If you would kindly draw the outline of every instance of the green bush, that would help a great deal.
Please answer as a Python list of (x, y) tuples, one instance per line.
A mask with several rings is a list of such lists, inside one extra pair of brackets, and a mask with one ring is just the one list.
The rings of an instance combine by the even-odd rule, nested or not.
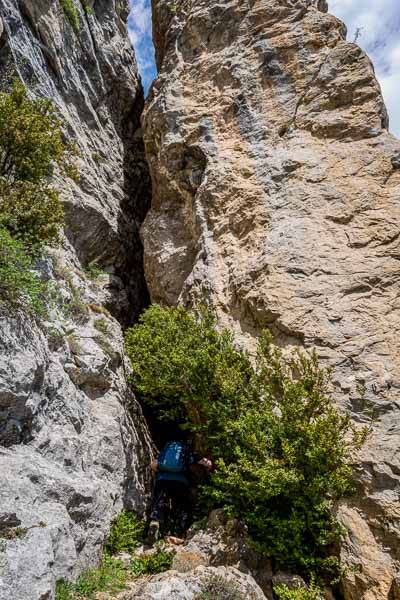
[(90, 599), (94, 598), (97, 592), (107, 592), (114, 594), (126, 588), (126, 572), (121, 561), (114, 559), (106, 554), (100, 567), (88, 570), (81, 574), (79, 578), (74, 582), (68, 582), (64, 580), (57, 581), (56, 590), (56, 600), (69, 600)]
[(257, 548), (273, 558), (277, 566), (307, 574), (315, 572), (329, 579), (337, 577), (340, 572), (337, 549), (342, 531), (331, 510), (337, 499), (351, 492), (352, 454), (364, 441), (367, 430), (356, 431), (349, 416), (338, 411), (328, 393), (330, 374), (319, 367), (315, 353), (307, 354), (297, 351), (286, 357), (279, 348), (274, 348), (268, 333), (260, 337), (254, 369), (247, 354), (235, 347), (231, 333), (225, 330), (217, 331), (214, 318), (204, 309), (195, 317), (182, 308), (163, 308), (153, 305), (141, 316), (140, 323), (127, 332), (126, 342), (133, 369), (132, 384), (145, 401), (159, 410), (162, 417), (179, 421), (184, 427), (197, 431), (204, 447), (211, 449), (216, 466), (209, 483), (203, 490), (203, 497), (210, 508), (214, 505), (226, 507), (227, 512), (243, 519)]
[(76, 34), (79, 32), (80, 24), (80, 18), (78, 10), (75, 5), (73, 0), (60, 0), (60, 3), (65, 15), (71, 26)]
[(321, 588), (316, 585), (312, 580), (307, 590), (302, 587), (298, 587), (294, 589), (290, 589), (285, 585), (274, 586), (274, 592), (278, 600), (324, 600), (325, 596)]
[(122, 551), (131, 552), (143, 542), (145, 526), (145, 522), (138, 519), (136, 514), (130, 511), (124, 511), (113, 521), (106, 546), (106, 552), (110, 554), (114, 554)]
[(131, 565), (131, 571), (134, 576), (138, 577), (146, 574), (151, 575), (164, 572), (171, 568), (175, 552), (176, 551), (166, 550), (159, 545), (154, 553), (148, 554), (144, 554), (133, 558)]
[(83, 6), (85, 14), (89, 16), (93, 16), (95, 15), (95, 11), (94, 8), (89, 5), (85, 4)]
[(7, 307), (7, 310), (15, 311), (19, 309), (22, 309), (32, 313), (43, 314), (50, 298), (50, 289), (48, 283), (42, 281), (34, 270), (35, 266), (34, 260), (27, 252), (24, 246), (20, 241), (13, 239), (7, 229), (0, 226), (0, 309)]
[(32, 248), (41, 247), (58, 241), (59, 230), (63, 223), (63, 211), (58, 191), (51, 187), (48, 180), (54, 165), (58, 165), (63, 172), (76, 179), (77, 173), (74, 163), (76, 151), (74, 146), (65, 142), (61, 123), (50, 100), (46, 99), (30, 99), (24, 85), (16, 80), (10, 93), (0, 92), (0, 223), (8, 229), (13, 236), (23, 240), (26, 245)]
[(105, 271), (100, 267), (98, 265), (96, 260), (94, 260), (87, 265), (85, 269), (85, 272), (90, 279), (95, 279), (104, 274), (105, 274)]
[(218, 575), (212, 575), (212, 576), (203, 580), (202, 585), (202, 590), (200, 594), (196, 595), (194, 600), (248, 600), (241, 591), (237, 583)]
[(34, 251), (45, 244), (53, 244), (58, 242), (60, 229), (64, 221), (64, 212), (57, 191), (42, 185), (34, 184), (27, 182), (17, 182), (11, 187), (4, 184), (0, 187), (0, 223), (4, 226), (18, 239), (22, 239), (29, 248)]
[(183, 308), (165, 309), (157, 305), (153, 305), (141, 315), (139, 325), (128, 330), (126, 336), (126, 347), (133, 368), (132, 382), (134, 389), (142, 395), (147, 404), (157, 408), (158, 418), (170, 421), (178, 421), (185, 427), (202, 432), (204, 438), (208, 440), (217, 454), (221, 431), (225, 431), (225, 423), (238, 418), (243, 408), (244, 399), (252, 396), (251, 384), (253, 376), (253, 370), (248, 356), (236, 348), (232, 334), (226, 330), (218, 333), (214, 317), (204, 309), (200, 309), (200, 319)]

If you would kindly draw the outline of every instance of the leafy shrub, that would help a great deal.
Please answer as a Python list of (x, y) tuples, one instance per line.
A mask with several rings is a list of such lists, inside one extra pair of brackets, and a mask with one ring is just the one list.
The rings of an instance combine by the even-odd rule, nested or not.
[(23, 244), (19, 241), (12, 238), (9, 232), (5, 228), (0, 226), (0, 309), (5, 306), (11, 311), (20, 309), (24, 309), (31, 313), (43, 314), (46, 310), (46, 306), (50, 298), (50, 291), (48, 283), (42, 281), (34, 270), (35, 267), (34, 260), (27, 252)]
[(59, 232), (64, 220), (64, 211), (59, 198), (59, 193), (46, 185), (27, 182), (16, 182), (11, 186), (3, 182), (0, 186), (0, 223), (8, 229), (16, 238), (21, 239), (32, 249), (40, 248), (44, 244), (53, 244), (59, 241)]
[(112, 524), (106, 547), (106, 552), (113, 554), (124, 551), (131, 552), (143, 542), (145, 526), (145, 522), (138, 519), (136, 514), (130, 511), (122, 511)]
[(203, 446), (211, 449), (216, 465), (209, 484), (203, 488), (203, 496), (209, 506), (218, 505), (244, 520), (257, 548), (272, 557), (278, 566), (308, 574), (315, 572), (332, 579), (339, 575), (340, 569), (336, 551), (342, 533), (339, 524), (330, 511), (340, 497), (351, 492), (352, 454), (364, 441), (367, 431), (355, 429), (348, 415), (339, 413), (328, 393), (330, 373), (320, 368), (315, 353), (307, 354), (298, 351), (285, 358), (281, 349), (273, 347), (271, 337), (267, 332), (259, 339), (258, 350), (254, 369), (247, 354), (235, 347), (231, 332), (216, 330), (214, 317), (202, 309), (196, 317), (182, 308), (164, 308), (152, 306), (141, 316), (140, 323), (127, 332), (126, 342), (133, 369), (132, 384), (146, 402), (159, 409), (162, 417), (179, 421), (183, 426), (199, 433)]
[(65, 580), (59, 580), (56, 585), (56, 589), (55, 600), (76, 600), (76, 595), (74, 594), (73, 585), (72, 583)]
[(219, 432), (225, 429), (225, 423), (238, 417), (243, 407), (243, 398), (249, 396), (253, 370), (248, 356), (235, 347), (232, 334), (226, 330), (218, 333), (214, 317), (202, 308), (199, 320), (183, 308), (172, 308), (166, 309), (154, 304), (140, 316), (139, 324), (126, 332), (126, 347), (133, 368), (132, 382), (134, 389), (142, 395), (147, 404), (157, 408), (157, 416), (161, 419), (180, 422), (182, 426), (202, 431), (213, 447), (214, 453), (219, 440)]
[(241, 591), (237, 583), (229, 580), (219, 575), (212, 575), (212, 576), (203, 580), (201, 593), (195, 596), (195, 600), (247, 600)]
[(84, 3), (83, 7), (86, 15), (91, 16), (95, 15), (95, 11), (93, 7), (89, 5), (85, 4)]
[(131, 564), (131, 571), (134, 576), (138, 577), (147, 574), (151, 575), (154, 574), (161, 573), (170, 569), (172, 565), (173, 559), (175, 552), (170, 550), (164, 550), (162, 547), (158, 546), (155, 552), (148, 554), (144, 554), (134, 558)]
[(278, 600), (324, 600), (325, 596), (322, 590), (312, 580), (307, 590), (302, 587), (298, 587), (294, 589), (290, 589), (285, 585), (274, 586), (274, 592)]
[(80, 18), (79, 13), (75, 5), (73, 0), (60, 0), (60, 3), (66, 17), (69, 22), (75, 33), (79, 33), (80, 23)]
[(85, 272), (90, 279), (95, 279), (101, 275), (105, 273), (105, 271), (98, 266), (97, 261), (91, 261), (87, 266), (85, 269)]
[(50, 100), (29, 98), (27, 91), (21, 81), (16, 81), (9, 93), (0, 92), (0, 223), (7, 228), (14, 237), (18, 237), (31, 247), (40, 247), (45, 244), (50, 244), (58, 241), (58, 232), (63, 223), (63, 212), (58, 191), (51, 187), (47, 180), (55, 164), (64, 172), (76, 179), (77, 173), (74, 163), (76, 152), (74, 145), (64, 142), (62, 125)]
[(353, 450), (362, 446), (367, 430), (355, 431), (348, 414), (340, 414), (327, 393), (330, 372), (320, 369), (315, 352), (309, 356), (298, 351), (285, 360), (280, 349), (272, 347), (270, 337), (266, 335), (259, 342), (255, 378), (259, 391), (259, 402), (243, 411), (236, 421), (230, 423), (224, 439), (230, 450), (217, 458), (218, 467), (212, 477), (212, 483), (206, 491), (214, 501), (223, 503), (228, 509), (244, 518), (260, 550), (267, 552), (283, 567), (307, 573), (317, 572), (333, 578), (340, 572), (338, 559), (332, 553), (332, 548), (340, 541), (341, 529), (330, 509), (338, 499), (352, 491), (351, 474), (351, 460)]
[(90, 599), (94, 598), (97, 592), (107, 592), (114, 594), (125, 589), (127, 576), (122, 561), (117, 560), (105, 554), (102, 564), (99, 568), (90, 569), (81, 574), (79, 578), (74, 582), (68, 582), (64, 580), (57, 581), (56, 592), (56, 600), (67, 600)]

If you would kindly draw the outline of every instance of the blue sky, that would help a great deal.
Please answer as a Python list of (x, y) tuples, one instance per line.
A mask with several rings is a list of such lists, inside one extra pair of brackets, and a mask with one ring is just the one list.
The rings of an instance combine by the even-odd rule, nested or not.
[[(348, 27), (348, 39), (352, 41), (357, 28), (361, 28), (361, 35), (358, 40), (359, 45), (366, 50), (374, 64), (377, 76), (380, 82), (390, 117), (390, 130), (400, 138), (400, 0), (328, 0), (330, 12), (342, 19)], [(135, 49), (144, 87), (146, 93), (156, 74), (154, 51), (151, 38), (151, 15), (150, 0), (131, 0), (132, 10), (129, 19), (129, 33)]]
[(151, 0), (131, 0), (131, 12), (128, 21), (129, 34), (135, 49), (135, 52), (146, 96), (151, 83), (157, 74), (155, 63), (153, 43), (152, 44), (151, 25), (152, 21), (151, 12)]
[(390, 118), (390, 130), (400, 138), (400, 0), (328, 0), (330, 12), (342, 19), (348, 27), (347, 39), (353, 41), (356, 29), (361, 28), (361, 36), (357, 42), (368, 54), (374, 64), (376, 74), (381, 86)]

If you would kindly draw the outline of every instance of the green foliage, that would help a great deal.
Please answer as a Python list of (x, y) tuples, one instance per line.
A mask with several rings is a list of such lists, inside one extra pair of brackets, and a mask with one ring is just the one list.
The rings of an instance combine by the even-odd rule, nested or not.
[(128, 511), (122, 511), (112, 524), (106, 547), (106, 552), (113, 554), (124, 551), (125, 552), (131, 552), (137, 548), (143, 541), (145, 528), (145, 523), (143, 520), (139, 520), (134, 512)]
[(56, 591), (56, 600), (67, 600), (94, 599), (96, 592), (107, 592), (114, 594), (124, 589), (127, 575), (122, 562), (107, 555), (106, 554), (100, 567), (88, 570), (81, 574), (79, 578), (73, 583), (62, 580), (57, 582)]
[(85, 269), (85, 271), (89, 278), (94, 279), (95, 279), (106, 272), (98, 266), (97, 261), (93, 261), (89, 263)]
[(15, 182), (12, 186), (0, 181), (0, 223), (8, 229), (16, 238), (24, 240), (26, 245), (35, 250), (45, 244), (53, 244), (59, 241), (59, 232), (64, 220), (64, 212), (59, 197), (58, 191), (48, 187), (47, 183)]
[(273, 347), (270, 334), (266, 333), (260, 338), (254, 369), (247, 354), (235, 347), (231, 333), (225, 330), (216, 331), (214, 317), (202, 309), (196, 317), (183, 309), (152, 306), (141, 316), (140, 323), (127, 332), (126, 342), (133, 369), (132, 384), (144, 400), (159, 410), (163, 418), (179, 421), (183, 426), (197, 432), (203, 447), (211, 449), (216, 466), (209, 483), (203, 490), (203, 496), (210, 506), (224, 506), (228, 513), (240, 516), (245, 522), (257, 548), (272, 557), (278, 566), (308, 574), (315, 572), (331, 580), (341, 574), (336, 550), (341, 536), (341, 528), (330, 510), (340, 497), (351, 492), (352, 454), (364, 441), (367, 431), (355, 429), (348, 415), (339, 413), (328, 393), (330, 374), (319, 367), (315, 353), (307, 354), (297, 351), (285, 357), (281, 349)]
[(93, 7), (89, 5), (85, 4), (84, 3), (83, 7), (86, 15), (95, 15), (95, 12)]
[(131, 565), (131, 571), (134, 576), (138, 577), (146, 574), (153, 575), (151, 574), (161, 573), (170, 569), (171, 568), (175, 552), (170, 550), (165, 550), (162, 546), (158, 546), (155, 552), (138, 556), (133, 559)]
[(258, 388), (259, 401), (242, 412), (239, 418), (230, 424), (224, 441), (230, 450), (217, 458), (218, 465), (207, 492), (214, 501), (224, 503), (228, 510), (243, 517), (259, 548), (272, 556), (279, 565), (306, 573), (317, 572), (332, 579), (340, 573), (338, 559), (332, 553), (333, 547), (339, 543), (342, 530), (330, 510), (338, 499), (352, 491), (351, 474), (352, 452), (363, 444), (367, 430), (356, 431), (348, 414), (340, 414), (328, 394), (330, 372), (320, 369), (315, 353), (308, 355), (298, 351), (285, 359), (281, 349), (272, 347), (270, 335), (260, 337), (255, 374), (255, 384)]
[(75, 5), (73, 0), (60, 0), (60, 3), (66, 17), (74, 31), (77, 35), (79, 33), (80, 25), (80, 18), (78, 10)]
[(8, 310), (15, 311), (21, 309), (30, 312), (28, 313), (43, 315), (50, 300), (50, 289), (48, 283), (42, 281), (34, 270), (35, 266), (34, 260), (27, 252), (23, 244), (18, 240), (13, 239), (10, 234), (5, 228), (0, 226), (0, 309), (7, 307)]
[(22, 239), (27, 246), (35, 248), (58, 241), (59, 230), (63, 222), (63, 212), (58, 191), (51, 187), (47, 178), (56, 164), (65, 173), (76, 178), (77, 172), (73, 162), (77, 152), (74, 146), (64, 141), (61, 123), (50, 100), (29, 98), (26, 89), (20, 81), (16, 81), (10, 93), (0, 92), (0, 223), (8, 229), (13, 236)]
[(246, 597), (242, 593), (237, 583), (218, 575), (213, 575), (202, 582), (202, 589), (201, 593), (195, 596), (195, 600), (246, 600)]
[(171, 421), (178, 421), (185, 427), (201, 431), (210, 440), (215, 451), (220, 430), (225, 428), (224, 423), (237, 418), (243, 407), (243, 398), (250, 394), (250, 384), (254, 373), (248, 356), (235, 347), (232, 334), (226, 330), (218, 333), (214, 317), (204, 309), (200, 309), (200, 318), (187, 312), (184, 308), (173, 308), (165, 309), (157, 305), (153, 305), (141, 315), (139, 325), (128, 330), (126, 336), (126, 345), (133, 369), (132, 382), (134, 389), (142, 395), (148, 404), (157, 408), (159, 418)]
[(56, 584), (56, 589), (55, 600), (75, 600), (76, 596), (73, 589), (73, 584), (65, 580), (59, 580)]
[(290, 589), (285, 585), (274, 586), (274, 592), (278, 600), (324, 600), (325, 596), (323, 590), (315, 584), (313, 579), (307, 589), (302, 587), (298, 587), (294, 589)]

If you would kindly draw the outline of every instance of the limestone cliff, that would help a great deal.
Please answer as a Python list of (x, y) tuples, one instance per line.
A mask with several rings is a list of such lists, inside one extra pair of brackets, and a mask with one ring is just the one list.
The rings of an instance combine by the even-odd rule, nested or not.
[(153, 0), (154, 36), (160, 73), (147, 102), (143, 118), (146, 152), (153, 182), (153, 201), (142, 231), (145, 248), (145, 272), (153, 301), (174, 304), (206, 300), (249, 348), (262, 327), (271, 327), (278, 344), (314, 347), (324, 363), (332, 367), (335, 398), (361, 423), (375, 423), (357, 468), (357, 494), (339, 510), (349, 533), (343, 552), (344, 563), (363, 566), (361, 571), (348, 576), (345, 586), (346, 599), (359, 600), (395, 598), (400, 594), (398, 573), (400, 520), (399, 506), (400, 464), (398, 449), (399, 431), (399, 306), (400, 144), (388, 131), (388, 117), (371, 62), (356, 44), (345, 42), (345, 25), (329, 13), (326, 1), (300, 0), (184, 0)]
[[(21, 77), (32, 95), (52, 98), (65, 126), (66, 134), (79, 148), (80, 183), (56, 177), (65, 207), (67, 224), (63, 244), (39, 265), (41, 274), (54, 280), (61, 300), (48, 319), (41, 323), (22, 315), (12, 317), (1, 311), (0, 325), (0, 600), (43, 600), (53, 598), (56, 579), (76, 577), (81, 570), (97, 562), (112, 518), (124, 507), (142, 511), (148, 499), (150, 441), (139, 406), (129, 392), (126, 379), (129, 372), (123, 348), (121, 326), (114, 317), (131, 322), (147, 301), (143, 272), (141, 244), (137, 233), (148, 204), (150, 190), (139, 123), (143, 95), (126, 29), (129, 0), (72, 2), (79, 19), (73, 28), (58, 0), (0, 0), (1, 27), (0, 50), (0, 88), (7, 91), (15, 77)], [(93, 260), (104, 270), (101, 274), (87, 270)]]

